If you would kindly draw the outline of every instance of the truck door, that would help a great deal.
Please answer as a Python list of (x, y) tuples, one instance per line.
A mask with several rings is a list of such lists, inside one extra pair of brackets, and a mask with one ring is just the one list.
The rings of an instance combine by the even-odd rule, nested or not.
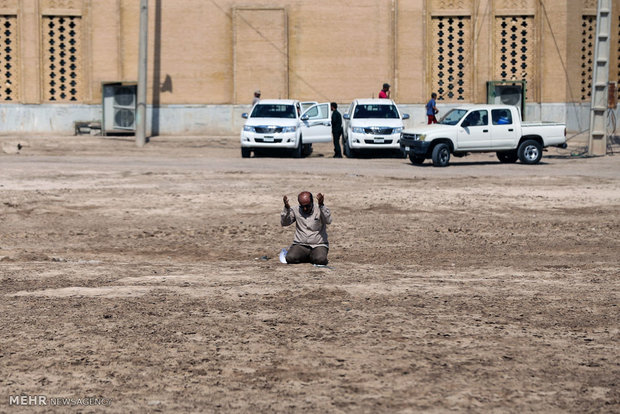
[(301, 117), (301, 128), (303, 143), (332, 142), (331, 131), (331, 123), (329, 103), (320, 103), (312, 106), (303, 113)]
[(302, 101), (304, 102), (300, 102), (301, 110), (302, 114), (304, 112), (312, 106), (318, 104), (318, 102), (314, 101)]
[(464, 118), (459, 127), (457, 135), (457, 150), (476, 150), (489, 149), (491, 145), (491, 137), (487, 110), (473, 110)]
[(347, 111), (343, 114), (343, 138), (344, 140), (348, 140), (351, 119), (350, 119), (353, 113), (355, 105), (355, 102), (352, 102), (349, 107)]
[(491, 118), (492, 124), (491, 128), (492, 148), (500, 150), (503, 149), (515, 149), (520, 138), (519, 135), (520, 132), (515, 123), (512, 112), (509, 108), (491, 109)]

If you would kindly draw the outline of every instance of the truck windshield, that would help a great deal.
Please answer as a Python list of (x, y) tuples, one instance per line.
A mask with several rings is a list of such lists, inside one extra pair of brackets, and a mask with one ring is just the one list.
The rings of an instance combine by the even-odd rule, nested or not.
[(468, 111), (465, 109), (451, 109), (447, 114), (442, 117), (439, 123), (441, 124), (448, 125), (456, 125)]
[(393, 105), (387, 105), (383, 104), (379, 105), (375, 104), (365, 104), (363, 105), (357, 105), (355, 109), (352, 117), (356, 119), (367, 118), (397, 119), (401, 118), (400, 117), (397, 108)]
[(289, 118), (296, 119), (296, 114), (295, 108), (293, 105), (277, 104), (256, 104), (251, 114), (251, 118)]

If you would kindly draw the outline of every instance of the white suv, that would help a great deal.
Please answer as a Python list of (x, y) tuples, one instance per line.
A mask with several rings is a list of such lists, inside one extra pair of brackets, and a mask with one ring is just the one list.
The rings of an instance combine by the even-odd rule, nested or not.
[(399, 138), (404, 126), (403, 120), (409, 119), (409, 114), (402, 114), (394, 102), (389, 99), (357, 99), (351, 103), (348, 111), (344, 116), (345, 121), (344, 134), (344, 152), (347, 157), (354, 157), (357, 151), (365, 149), (387, 149), (400, 150)]
[[(241, 132), (241, 155), (245, 158), (250, 157), (252, 151), (264, 149), (290, 149), (294, 157), (299, 158), (312, 152), (312, 143), (319, 142), (331, 142), (331, 124), (329, 103), (301, 102), (294, 100), (262, 100), (252, 107), (250, 114), (245, 113), (241, 116), (247, 120)], [(302, 113), (304, 107), (308, 108)]]

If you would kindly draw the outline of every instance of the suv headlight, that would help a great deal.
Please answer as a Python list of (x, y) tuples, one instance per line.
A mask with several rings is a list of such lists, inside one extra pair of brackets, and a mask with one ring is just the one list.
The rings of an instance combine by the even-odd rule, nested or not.
[(393, 128), (393, 129), (392, 133), (395, 134), (400, 134), (402, 132), (403, 128), (401, 127), (396, 127), (398, 128)]
[(243, 130), (249, 132), (255, 132), (255, 128), (253, 126), (249, 126), (248, 125), (244, 126)]
[(352, 132), (355, 133), (365, 133), (364, 128), (362, 127), (352, 127)]
[(282, 133), (286, 133), (295, 132), (297, 128), (296, 126), (290, 126), (286, 127), (283, 127), (282, 129)]

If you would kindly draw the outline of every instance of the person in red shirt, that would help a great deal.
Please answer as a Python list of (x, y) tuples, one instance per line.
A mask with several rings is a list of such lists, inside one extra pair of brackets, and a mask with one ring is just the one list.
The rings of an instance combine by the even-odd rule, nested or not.
[(382, 90), (379, 93), (378, 97), (382, 99), (390, 99), (390, 86), (388, 83), (384, 83), (383, 86)]

